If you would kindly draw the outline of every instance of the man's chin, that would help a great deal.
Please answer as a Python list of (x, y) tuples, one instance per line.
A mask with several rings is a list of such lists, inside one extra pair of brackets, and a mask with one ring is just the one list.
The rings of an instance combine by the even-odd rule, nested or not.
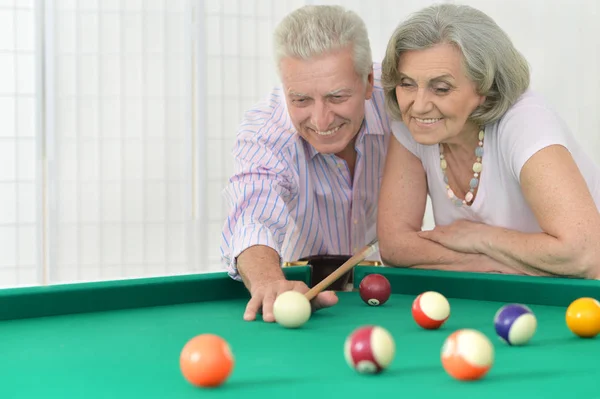
[(310, 137), (306, 138), (309, 143), (320, 153), (335, 153), (340, 151), (340, 149), (343, 149), (346, 144), (344, 137), (338, 136), (338, 137), (317, 136), (313, 133)]
[(341, 152), (344, 150), (344, 146), (336, 145), (313, 145), (317, 152), (323, 154), (336, 154)]

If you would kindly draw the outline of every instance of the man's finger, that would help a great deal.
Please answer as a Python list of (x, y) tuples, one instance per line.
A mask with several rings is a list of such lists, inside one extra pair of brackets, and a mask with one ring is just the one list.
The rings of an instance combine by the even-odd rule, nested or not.
[(262, 295), (258, 296), (252, 296), (247, 305), (245, 311), (244, 316), (244, 320), (249, 321), (255, 320), (257, 312), (258, 312), (262, 304)]
[(263, 314), (262, 317), (265, 322), (271, 322), (275, 321), (273, 310), (273, 305), (276, 298), (276, 293), (270, 290), (264, 297), (262, 303)]
[(311, 302), (313, 312), (325, 308), (333, 306), (337, 303), (339, 299), (334, 291), (323, 291), (316, 296)]

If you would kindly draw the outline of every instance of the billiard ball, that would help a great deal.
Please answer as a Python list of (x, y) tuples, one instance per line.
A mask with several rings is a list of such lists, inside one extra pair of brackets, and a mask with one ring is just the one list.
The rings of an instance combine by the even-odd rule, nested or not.
[(184, 346), (180, 354), (180, 369), (185, 379), (194, 386), (203, 387), (215, 387), (219, 386), (225, 382), (229, 376), (234, 366), (234, 359), (229, 344), (220, 336), (212, 334), (201, 334), (190, 339)]
[(276, 322), (281, 325), (287, 328), (297, 328), (302, 326), (310, 319), (312, 311), (310, 301), (301, 293), (297, 291), (287, 291), (277, 296), (273, 305), (273, 311)]
[(351, 368), (362, 374), (377, 374), (388, 368), (395, 356), (395, 343), (393, 338), (389, 331), (384, 328), (379, 326), (367, 325), (355, 329), (346, 339), (344, 345), (344, 356), (347, 363)]
[(535, 333), (537, 328), (537, 320), (534, 314), (529, 307), (519, 304), (507, 304), (499, 309), (496, 313), (494, 319), (494, 325), (497, 334), (502, 341), (510, 345), (518, 346), (527, 344), (531, 339)]
[(412, 314), (413, 318), (418, 325), (425, 329), (438, 329), (447, 321), (450, 315), (450, 305), (446, 297), (439, 293), (434, 291), (427, 291), (417, 296), (414, 300), (412, 306)]
[(494, 348), (490, 340), (483, 334), (477, 330), (469, 329), (461, 329), (451, 334), (444, 342), (441, 353), (441, 360), (444, 370), (452, 377), (458, 380), (465, 381), (477, 380), (483, 378), (492, 367), (494, 360)]
[(566, 313), (566, 323), (569, 329), (576, 335), (583, 338), (592, 338), (600, 333), (600, 302), (593, 298), (585, 297), (574, 300), (568, 307)]
[(359, 286), (359, 292), (360, 296), (364, 302), (372, 306), (376, 306), (383, 305), (389, 298), (391, 294), (391, 285), (388, 279), (384, 276), (380, 274), (370, 274), (363, 278)]

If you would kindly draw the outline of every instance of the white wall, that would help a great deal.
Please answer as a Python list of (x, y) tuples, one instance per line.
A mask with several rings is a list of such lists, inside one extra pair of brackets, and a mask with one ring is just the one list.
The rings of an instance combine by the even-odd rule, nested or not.
[[(433, 2), (428, 0), (341, 0), (337, 1), (265, 0), (0, 0), (0, 287), (57, 283), (200, 272), (219, 269), (219, 239), (226, 208), (220, 192), (232, 170), (231, 147), (243, 112), (262, 97), (276, 82), (270, 47), (272, 29), (287, 12), (306, 3), (342, 4), (359, 12), (368, 24), (375, 58), (380, 61), (389, 36), (399, 21), (410, 13)], [(600, 82), (598, 78), (600, 37), (599, 6), (595, 0), (464, 0), (490, 14), (506, 30), (531, 63), (533, 74), (532, 85), (550, 99), (594, 158), (600, 162)], [(430, 213), (425, 224), (431, 226)]]

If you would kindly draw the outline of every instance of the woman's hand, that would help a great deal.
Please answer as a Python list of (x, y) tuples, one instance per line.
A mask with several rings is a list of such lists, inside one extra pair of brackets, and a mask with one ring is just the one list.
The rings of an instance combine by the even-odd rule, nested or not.
[(482, 253), (481, 248), (485, 238), (491, 227), (483, 224), (465, 220), (459, 220), (449, 225), (443, 226), (437, 226), (432, 230), (418, 232), (419, 237), (435, 242), (447, 248), (458, 252), (474, 254)]

